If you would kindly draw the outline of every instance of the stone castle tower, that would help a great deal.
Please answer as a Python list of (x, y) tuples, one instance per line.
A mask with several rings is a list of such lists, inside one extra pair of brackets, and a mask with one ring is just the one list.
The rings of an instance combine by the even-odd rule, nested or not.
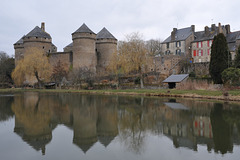
[(36, 48), (40, 50), (44, 50), (45, 53), (55, 52), (58, 49), (52, 43), (52, 39), (50, 35), (46, 32), (45, 31), (45, 25), (43, 22), (40, 29), (37, 25), (32, 31), (31, 31), (26, 35), (25, 35), (18, 41), (14, 44), (15, 54), (15, 63), (17, 64), (18, 61), (22, 59), (23, 59), (25, 54), (29, 53), (32, 48)]
[(97, 71), (99, 74), (103, 74), (107, 73), (107, 71), (106, 69), (109, 64), (109, 63), (111, 59), (111, 55), (117, 51), (117, 40), (105, 27), (97, 34), (96, 39), (96, 49), (98, 61), (97, 67)]
[(81, 27), (72, 34), (73, 46), (72, 50), (73, 54), (73, 68), (88, 67), (91, 71), (96, 72), (97, 59), (96, 54), (95, 48), (96, 42), (96, 34), (92, 31), (84, 24)]

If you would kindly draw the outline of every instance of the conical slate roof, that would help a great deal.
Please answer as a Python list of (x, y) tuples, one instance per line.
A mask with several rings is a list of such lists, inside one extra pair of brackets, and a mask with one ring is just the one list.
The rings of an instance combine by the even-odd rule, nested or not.
[(33, 30), (26, 35), (26, 37), (38, 37), (51, 39), (51, 36), (47, 33), (42, 30), (42, 29), (37, 26), (33, 29)]
[(117, 40), (105, 27), (97, 34), (96, 38), (99, 39), (113, 39)]
[(96, 34), (94, 32), (89, 29), (85, 23), (83, 23), (83, 25), (72, 34), (77, 33), (89, 33)]
[(25, 36), (25, 34), (22, 38), (17, 41), (14, 45), (17, 44), (23, 44), (23, 39)]

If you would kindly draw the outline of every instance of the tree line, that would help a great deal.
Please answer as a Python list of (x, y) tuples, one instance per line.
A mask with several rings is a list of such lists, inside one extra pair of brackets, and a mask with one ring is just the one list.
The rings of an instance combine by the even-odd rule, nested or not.
[[(80, 84), (84, 81), (91, 85), (94, 80), (95, 74), (86, 67), (75, 69), (71, 67), (64, 67), (63, 62), (59, 61), (53, 66), (49, 63), (48, 56), (43, 51), (36, 48), (33, 48), (24, 54), (24, 59), (19, 61), (15, 68), (13, 57), (9, 57), (5, 52), (0, 52), (0, 85), (12, 86), (14, 82), (18, 87), (28, 83), (30, 83), (25, 81), (28, 80), (35, 79), (36, 83), (40, 88), (43, 87), (46, 82), (54, 82), (56, 86), (61, 86), (62, 79), (71, 79), (71, 82), (75, 84)], [(145, 41), (140, 33), (133, 33), (126, 36), (124, 41), (120, 41), (118, 44), (117, 52), (113, 53), (109, 64), (107, 70), (110, 75), (114, 75), (116, 83), (119, 81), (119, 76), (133, 74), (139, 77), (140, 85), (143, 89), (145, 69), (147, 68), (147, 61), (150, 56), (158, 56), (162, 54), (161, 45), (161, 40), (153, 40)], [(211, 47), (211, 55), (209, 72), (212, 79), (215, 84), (221, 84), (223, 83), (233, 85), (239, 85), (240, 69), (240, 46), (238, 49), (234, 60), (233, 62), (228, 47), (226, 37), (221, 33), (214, 37), (213, 43)]]

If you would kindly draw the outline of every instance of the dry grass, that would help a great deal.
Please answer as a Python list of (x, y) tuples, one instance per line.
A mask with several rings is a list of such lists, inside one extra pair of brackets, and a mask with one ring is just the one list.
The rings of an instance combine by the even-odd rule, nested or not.
[(211, 83), (213, 82), (209, 82), (206, 80), (188, 80), (184, 82), (181, 82), (183, 83), (177, 85), (176, 89), (181, 90), (201, 90), (216, 91), (222, 90), (222, 85), (218, 85)]

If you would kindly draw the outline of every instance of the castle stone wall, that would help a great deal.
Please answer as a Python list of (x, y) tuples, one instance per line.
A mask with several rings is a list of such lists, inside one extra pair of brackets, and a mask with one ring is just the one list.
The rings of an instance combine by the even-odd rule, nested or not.
[(68, 71), (70, 67), (72, 64), (72, 60), (71, 55), (72, 57), (72, 52), (58, 52), (56, 53), (51, 53), (47, 56), (49, 56), (49, 61), (52, 66), (56, 66), (59, 61), (60, 61), (66, 71)]

